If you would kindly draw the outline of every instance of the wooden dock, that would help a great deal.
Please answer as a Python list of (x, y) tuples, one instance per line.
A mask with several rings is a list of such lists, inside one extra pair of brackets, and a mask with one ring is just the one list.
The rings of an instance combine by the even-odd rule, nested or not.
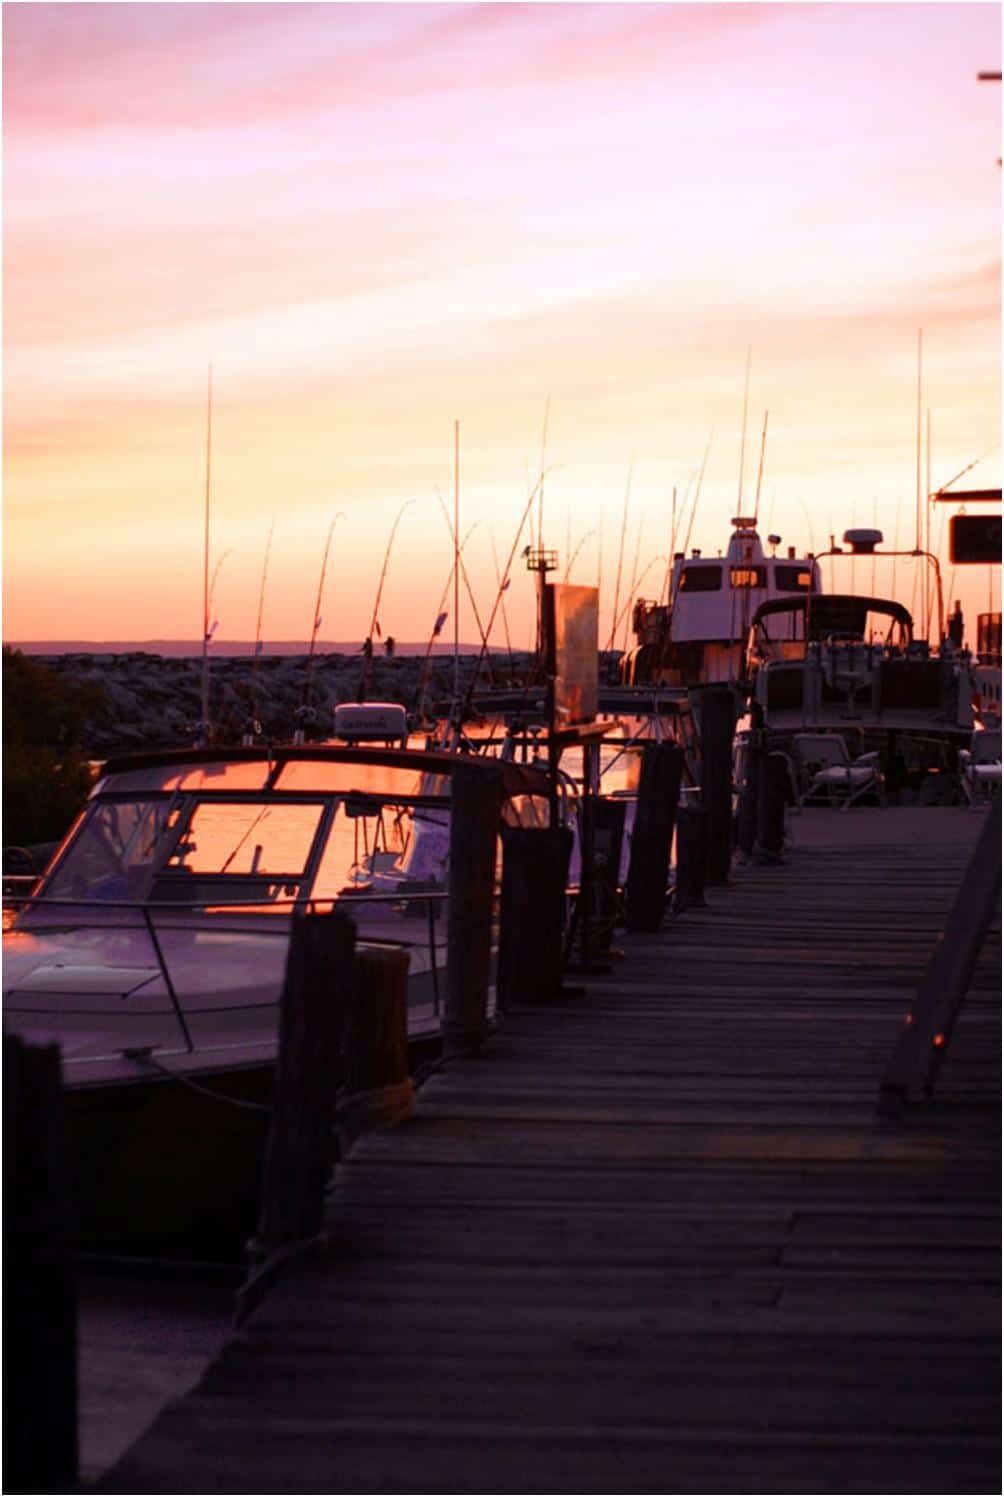
[(611, 973), (587, 979), (585, 996), (510, 1014), (488, 1052), (432, 1076), (411, 1122), (363, 1139), (340, 1171), (329, 1209), (330, 1250), (290, 1270), (189, 1394), (168, 1407), (101, 1485), (114, 1492), (731, 1492), (998, 1492), (1000, 1488), (1000, 930), (988, 937), (933, 1100), (892, 1122), (875, 1113), (880, 1078), (983, 819), (976, 813), (933, 810), (805, 813), (784, 866), (737, 866), (732, 882), (652, 937), (627, 936)]

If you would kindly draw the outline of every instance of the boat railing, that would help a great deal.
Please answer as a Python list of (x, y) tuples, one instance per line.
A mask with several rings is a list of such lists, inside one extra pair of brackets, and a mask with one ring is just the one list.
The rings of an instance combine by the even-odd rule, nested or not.
[[(191, 1053), (195, 1048), (182, 1000), (175, 985), (160, 935), (192, 928), (192, 915), (207, 916), (207, 926), (214, 934), (271, 935), (288, 940), (290, 922), (273, 920), (274, 912), (314, 914), (361, 905), (392, 904), (424, 907), (434, 1016), (442, 1016), (437, 953), (441, 953), (446, 941), (436, 942), (436, 921), (450, 894), (446, 889), (417, 889), (414, 882), (394, 890), (350, 892), (324, 896), (270, 900), (266, 907), (246, 901), (205, 900), (193, 901), (106, 900), (26, 894), (3, 894), (4, 931), (14, 928), (7, 919), (38, 911), (52, 911), (72, 917), (73, 911), (88, 910), (92, 924), (104, 930), (145, 930), (187, 1050)], [(396, 944), (390, 934), (385, 938), (363, 934), (364, 944)], [(250, 927), (247, 918), (228, 920), (220, 911), (239, 911), (258, 920)], [(185, 923), (169, 924), (158, 917), (167, 916), (186, 917)], [(27, 929), (46, 930), (45, 921)], [(82, 923), (71, 918), (67, 923)]]

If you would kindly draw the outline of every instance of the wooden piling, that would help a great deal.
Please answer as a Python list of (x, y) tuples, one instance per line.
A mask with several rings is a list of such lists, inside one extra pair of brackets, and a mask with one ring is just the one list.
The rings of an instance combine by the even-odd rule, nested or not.
[(674, 910), (678, 912), (691, 907), (703, 907), (706, 903), (704, 892), (708, 857), (707, 848), (707, 832), (708, 814), (705, 808), (698, 804), (691, 803), (678, 806), (676, 820), (676, 876), (673, 900)]
[(497, 985), (497, 1001), (500, 1012), (518, 1003), (545, 1003), (559, 996), (562, 990), (563, 950), (568, 874), (573, 838), (571, 830), (565, 827), (537, 828), (503, 826), (502, 831), (503, 865)]
[(735, 709), (732, 689), (727, 685), (711, 685), (700, 688), (699, 701), (701, 771), (701, 801), (708, 815), (707, 838), (708, 861), (707, 876), (710, 883), (723, 883), (728, 881), (731, 864), (733, 836), (732, 817), (732, 747), (735, 722)]
[(3, 1407), (4, 1491), (74, 1491), (78, 1480), (76, 1295), (73, 1270), (71, 1185), (58, 1045), (35, 1046), (9, 1034), (3, 1037), (4, 1180), (3, 1331), (4, 1389)]
[(342, 1079), (341, 1037), (353, 990), (355, 927), (346, 915), (336, 911), (328, 914), (294, 915), (279, 1015), (279, 1043), (272, 1117), (264, 1164), (261, 1215), (252, 1255), (263, 1258), (317, 1236), (322, 1228), (324, 1191), (335, 1161), (335, 1092)]
[(683, 767), (683, 750), (675, 743), (650, 743), (644, 747), (635, 818), (631, 841), (631, 852), (625, 892), (625, 923), (628, 930), (653, 932), (659, 929), (664, 916), (672, 842)]
[(347, 1005), (343, 1040), (344, 1092), (337, 1111), (338, 1134), (346, 1146), (369, 1129), (403, 1120), (414, 1111), (414, 1093), (409, 1071), (407, 1028), (407, 992), (410, 957), (406, 950), (366, 948), (356, 951), (351, 998)]
[(756, 848), (759, 858), (765, 862), (779, 862), (783, 851), (785, 832), (785, 812), (788, 798), (789, 780), (788, 758), (782, 753), (773, 752), (764, 756), (757, 806), (757, 829)]
[(443, 1029), (445, 1054), (478, 1054), (489, 1031), (487, 1007), (491, 975), (491, 954), (497, 842), (501, 807), (501, 767), (479, 758), (468, 763), (460, 759), (451, 775), (451, 811), (447, 961)]
[(763, 710), (759, 703), (753, 702), (750, 708), (751, 728), (744, 745), (744, 764), (743, 783), (740, 797), (738, 821), (738, 847), (746, 858), (752, 857), (756, 847), (758, 822), (760, 811), (759, 804), (764, 752), (764, 737), (762, 727)]

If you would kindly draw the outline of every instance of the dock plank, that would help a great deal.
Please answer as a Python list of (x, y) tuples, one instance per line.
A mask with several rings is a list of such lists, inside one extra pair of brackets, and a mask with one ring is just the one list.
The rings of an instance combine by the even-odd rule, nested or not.
[[(915, 842), (903, 834), (909, 819), (870, 817), (859, 845), (838, 813), (802, 817), (785, 865), (736, 867), (732, 881), (655, 936), (619, 937), (609, 973), (587, 980), (585, 995), (544, 1009), (512, 1011), (485, 1055), (452, 1063), (426, 1081), (413, 1120), (359, 1141), (330, 1194), (326, 1252), (291, 1269), (186, 1397), (169, 1406), (101, 1486), (115, 1492), (991, 1492), (1000, 1490), (1000, 926), (989, 933), (933, 1101), (892, 1122), (875, 1114), (879, 1080), (981, 824), (978, 816), (930, 811)], [(811, 846), (810, 828), (835, 836), (842, 846)]]

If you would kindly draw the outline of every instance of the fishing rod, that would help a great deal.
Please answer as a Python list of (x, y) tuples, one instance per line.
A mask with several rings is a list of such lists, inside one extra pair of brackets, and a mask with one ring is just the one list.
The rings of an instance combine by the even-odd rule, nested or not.
[(690, 496), (691, 486), (698, 474), (694, 473), (688, 478), (678, 515), (677, 508), (677, 487), (673, 488), (672, 517), (669, 552), (663, 584), (660, 594), (660, 604), (669, 604), (673, 564), (676, 556), (678, 523), (686, 509)]
[[(510, 680), (515, 675), (515, 666), (514, 655), (512, 647), (504, 596), (503, 594), (501, 602), (503, 625), (509, 659)], [(491, 546), (497, 585), (501, 588), (502, 581), (494, 531), (491, 530)]]
[(472, 587), (462, 555), (462, 547), (457, 547), (455, 529), (450, 517), (448, 508), (441, 492), (437, 489), (437, 496), (440, 502), (454, 548), (455, 557), (454, 570), (451, 574), (455, 589), (457, 581), (456, 568), (459, 564), (459, 574), (463, 580), (469, 601), (472, 608), (482, 644), (486, 645), (487, 641)]
[(258, 715), (259, 698), (258, 693), (259, 659), (262, 653), (262, 627), (264, 600), (270, 554), (274, 532), (275, 523), (273, 518), (269, 531), (264, 556), (259, 594), (254, 651), (251, 678), (251, 711), (248, 731), (251, 736), (261, 731)]
[[(640, 552), (645, 516), (643, 512), (638, 528), (632, 574), (632, 580), (628, 592), (628, 597), (622, 614), (627, 615), (629, 605), (635, 596), (635, 589), (640, 583), (638, 576), (638, 569), (640, 558)], [(626, 650), (627, 644), (627, 625), (621, 650), (622, 655)]]
[[(616, 621), (619, 601), (624, 546), (633, 473), (634, 455), (632, 454), (629, 464), (622, 513), (622, 520), (612, 616), (612, 620)], [(613, 648), (616, 624), (613, 623), (606, 648), (607, 653)]]
[(570, 572), (582, 549), (585, 543), (590, 537), (596, 533), (595, 529), (590, 529), (581, 537), (574, 550), (570, 555), (570, 559), (564, 573), (563, 581), (567, 583), (569, 579)]
[(301, 727), (298, 731), (298, 738), (302, 740), (303, 725), (317, 717), (311, 704), (311, 677), (317, 634), (322, 621), (321, 610), (322, 597), (332, 536), (338, 520), (346, 518), (343, 512), (337, 512), (330, 524), (323, 553), (314, 612), (313, 622), (305, 673), (302, 703), (296, 714), (301, 723)]
[[(425, 653), (416, 696), (416, 709), (420, 717), (424, 718), (426, 690), (431, 669), (431, 655), (434, 643), (443, 629), (448, 615), (444, 610), (449, 592), (455, 578), (456, 562), (455, 557), (442, 591), (436, 613), (434, 625), (428, 641)], [(475, 522), (469, 527), (456, 553), (461, 553), (479, 522)]]
[(762, 481), (764, 469), (764, 462), (767, 433), (769, 410), (765, 410), (762, 433), (753, 518), (755, 527), (758, 520)]
[(210, 622), (210, 587), (209, 572), (212, 428), (213, 390), (213, 367), (211, 362), (208, 368), (206, 457), (205, 472), (204, 530), (203, 607), (201, 690), (201, 721), (199, 725), (199, 746), (208, 746), (211, 734), (209, 718), (209, 671), (208, 650), (211, 633)]
[[(532, 510), (533, 503), (549, 469), (541, 473), (538, 482), (531, 491), (520, 519), (496, 595), (488, 622), (486, 634), (489, 637), (505, 591), (509, 585), (511, 569), (522, 534)], [(468, 684), (460, 720), (466, 715), (484, 656), (484, 645)]]
[[(691, 534), (698, 506), (706, 468), (712, 444), (714, 433), (712, 428), (704, 453), (699, 471), (687, 529), (682, 550), (685, 558), (689, 549)], [(675, 607), (677, 597), (683, 574), (682, 566), (670, 602), (670, 607)]]
[(373, 634), (379, 630), (378, 613), (393, 543), (404, 512), (416, 501), (408, 500), (401, 505), (392, 526), (383, 559), (369, 630), (363, 648), (363, 669), (359, 688), (358, 701), (364, 701), (368, 690), (373, 650)]
[[(654, 566), (658, 563), (666, 560), (665, 554), (660, 553), (649, 561), (637, 578), (636, 586), (640, 587), (645, 578)], [(627, 616), (631, 606), (631, 597), (629, 597), (624, 604), (621, 613), (616, 622), (616, 628)]]

